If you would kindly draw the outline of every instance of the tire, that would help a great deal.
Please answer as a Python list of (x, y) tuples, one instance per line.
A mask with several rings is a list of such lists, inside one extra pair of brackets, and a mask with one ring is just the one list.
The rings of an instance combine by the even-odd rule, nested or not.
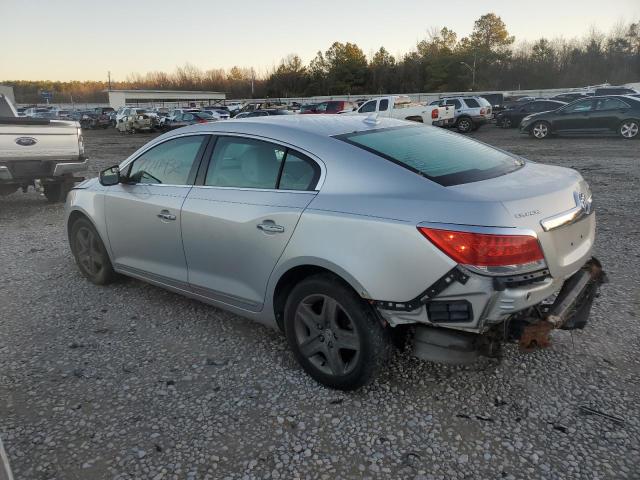
[(467, 133), (471, 131), (473, 127), (473, 123), (471, 119), (467, 117), (462, 117), (457, 121), (456, 125), (457, 131), (460, 133)]
[(318, 382), (328, 387), (343, 390), (353, 390), (370, 383), (389, 358), (391, 351), (390, 332), (384, 328), (369, 305), (338, 278), (330, 274), (320, 274), (305, 279), (294, 288), (289, 295), (285, 307), (285, 332), (289, 345), (298, 361), (306, 372)]
[(622, 138), (630, 140), (640, 138), (639, 134), (640, 132), (640, 121), (635, 119), (629, 119), (622, 121), (618, 128), (618, 133)]
[(510, 118), (503, 118), (501, 125), (502, 128), (507, 129), (512, 128), (512, 123)]
[(87, 218), (78, 218), (71, 226), (69, 237), (70, 246), (77, 265), (80, 271), (88, 280), (97, 285), (105, 285), (113, 282), (117, 277), (116, 271), (114, 271), (105, 247), (98, 233), (92, 223)]
[(73, 184), (69, 184), (65, 182), (60, 182), (58, 183), (49, 183), (43, 185), (44, 194), (48, 202), (53, 203), (61, 203), (66, 201), (67, 194), (71, 189)]
[(539, 121), (534, 123), (531, 127), (530, 131), (530, 135), (539, 140), (541, 140), (549, 137), (551, 129), (549, 123), (543, 121)]

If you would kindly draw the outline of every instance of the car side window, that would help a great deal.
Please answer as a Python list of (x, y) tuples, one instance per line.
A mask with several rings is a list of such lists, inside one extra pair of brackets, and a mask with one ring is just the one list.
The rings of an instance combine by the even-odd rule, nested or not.
[(194, 115), (190, 113), (189, 113), (182, 115), (182, 120), (185, 121), (190, 121), (194, 119)]
[(480, 106), (480, 105), (477, 100), (473, 99), (465, 99), (464, 101), (469, 108), (479, 108)]
[(620, 109), (629, 107), (624, 102), (619, 99), (615, 98), (601, 98), (596, 101), (596, 105), (595, 109), (599, 111)]
[(286, 151), (286, 148), (262, 141), (237, 137), (219, 137), (215, 146), (205, 179), (205, 185), (209, 186), (247, 188), (276, 189), (281, 163)]
[(362, 105), (360, 109), (360, 113), (366, 113), (375, 112), (376, 110), (376, 105), (377, 101), (375, 100), (371, 100)]
[(388, 99), (382, 99), (381, 101), (380, 99), (379, 110), (380, 111), (385, 111), (388, 109), (389, 103)]
[(455, 109), (460, 109), (461, 107), (461, 103), (459, 100), (455, 99), (453, 100), (447, 100), (445, 103), (445, 105), (453, 105)]
[(564, 111), (568, 113), (575, 113), (588, 112), (592, 110), (593, 101), (591, 99), (587, 100), (583, 100), (575, 103), (568, 106)]
[(328, 102), (324, 102), (319, 104), (315, 107), (315, 111), (318, 112), (323, 112), (327, 111), (328, 106)]
[(204, 135), (182, 137), (169, 140), (154, 147), (144, 153), (134, 160), (129, 168), (128, 176), (128, 183), (148, 184), (186, 185), (191, 184), (190, 179), (191, 173), (204, 139)]
[(320, 168), (315, 162), (303, 155), (288, 149), (286, 154), (285, 161), (281, 176), (279, 181), (278, 188), (282, 190), (299, 190), (304, 191), (309, 190), (313, 190), (320, 176)]

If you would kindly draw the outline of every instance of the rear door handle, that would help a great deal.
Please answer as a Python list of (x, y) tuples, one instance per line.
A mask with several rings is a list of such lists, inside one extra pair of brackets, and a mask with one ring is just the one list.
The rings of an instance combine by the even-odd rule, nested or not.
[(176, 216), (172, 214), (171, 214), (169, 210), (163, 210), (156, 216), (159, 218), (166, 221), (172, 221), (176, 220)]
[(286, 229), (282, 226), (271, 223), (263, 223), (257, 225), (257, 228), (265, 232), (272, 233), (283, 233)]

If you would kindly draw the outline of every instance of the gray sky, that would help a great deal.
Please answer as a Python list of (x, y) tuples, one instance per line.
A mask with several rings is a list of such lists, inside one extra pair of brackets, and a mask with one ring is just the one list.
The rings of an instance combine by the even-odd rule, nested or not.
[(534, 40), (540, 37), (583, 37), (593, 26), (607, 34), (616, 23), (640, 20), (640, 0), (619, 0), (609, 3), (598, 0), (475, 1), (465, 0), (429, 1), (425, 0), (242, 0), (229, 1), (207, 0), (110, 0), (106, 2), (87, 0), (0, 0), (0, 16), (3, 20), (0, 32), (0, 79), (104, 80), (109, 69), (114, 79), (123, 81), (130, 72), (169, 71), (188, 62), (202, 69), (240, 67), (253, 67), (259, 72), (264, 72), (289, 53), (297, 53), (307, 63), (318, 50), (325, 50), (335, 41), (357, 43), (368, 56), (382, 45), (394, 55), (407, 52), (434, 27), (446, 26), (457, 32), (459, 38), (469, 34), (476, 19), (491, 11), (501, 16), (516, 40)]

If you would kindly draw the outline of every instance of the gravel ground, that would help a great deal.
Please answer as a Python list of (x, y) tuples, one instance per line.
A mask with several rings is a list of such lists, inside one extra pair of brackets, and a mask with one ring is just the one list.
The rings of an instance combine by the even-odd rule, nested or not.
[[(593, 187), (599, 219), (599, 231), (596, 250), (611, 278), (594, 305), (590, 324), (583, 332), (555, 332), (552, 348), (524, 355), (513, 346), (506, 347), (503, 360), (486, 360), (469, 367), (448, 367), (420, 361), (405, 353), (396, 355), (387, 371), (371, 386), (349, 394), (323, 389), (301, 371), (279, 333), (230, 314), (131, 279), (105, 288), (84, 281), (75, 267), (64, 236), (62, 206), (49, 204), (33, 191), (0, 197), (0, 430), (16, 479), (408, 478), (425, 479), (640, 479), (639, 249), (640, 143), (611, 138), (534, 140), (487, 125), (474, 134), (479, 139), (536, 160), (578, 168)], [(87, 150), (94, 162), (94, 171), (117, 162), (150, 139), (151, 135), (121, 136), (112, 131), (86, 133)], [(622, 422), (581, 412), (582, 405), (622, 418)]]

